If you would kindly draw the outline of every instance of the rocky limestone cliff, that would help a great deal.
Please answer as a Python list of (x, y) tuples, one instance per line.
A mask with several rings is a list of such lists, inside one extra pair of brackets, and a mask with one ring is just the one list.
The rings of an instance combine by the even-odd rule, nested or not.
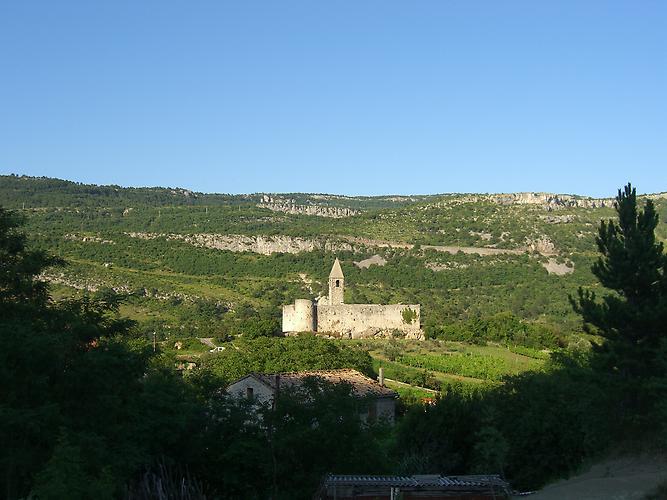
[(273, 253), (289, 253), (293, 254), (317, 250), (332, 251), (354, 251), (353, 245), (347, 243), (323, 239), (281, 236), (253, 236), (210, 234), (194, 234), (181, 236), (183, 240), (196, 246), (239, 252), (248, 251), (265, 255), (269, 255)]
[[(295, 254), (320, 250), (334, 252), (342, 251), (359, 252), (366, 251), (371, 248), (389, 248), (412, 249), (416, 246), (409, 243), (384, 241), (346, 236), (342, 236), (337, 239), (296, 237), (283, 235), (266, 236), (262, 235), (228, 235), (208, 233), (183, 234), (151, 233), (131, 232), (126, 234), (133, 238), (148, 239), (164, 238), (168, 240), (180, 240), (195, 246), (237, 252), (250, 252), (268, 255), (275, 253), (286, 253)], [(554, 244), (545, 235), (535, 240), (526, 239), (526, 246), (515, 249), (502, 249), (487, 247), (472, 247), (429, 245), (421, 245), (422, 250), (430, 249), (440, 252), (454, 254), (461, 252), (467, 254), (474, 254), (485, 256), (508, 254), (518, 255), (528, 251), (536, 252), (545, 255), (553, 255), (558, 253)]]
[(594, 208), (613, 207), (614, 199), (610, 198), (591, 198), (560, 194), (523, 192), (521, 193), (466, 195), (439, 202), (434, 206), (442, 206), (454, 204), (469, 203), (484, 201), (495, 203), (502, 205), (538, 205), (548, 211), (569, 208)]
[(105, 239), (95, 236), (85, 236), (79, 235), (72, 233), (64, 235), (64, 239), (74, 241), (89, 242), (105, 244), (115, 244), (114, 240), (109, 240)]
[(288, 214), (309, 215), (323, 217), (340, 218), (360, 215), (361, 211), (345, 207), (337, 207), (318, 205), (297, 205), (294, 199), (278, 198), (274, 198), (263, 194), (261, 200), (257, 207), (267, 209), (272, 211), (288, 213)]
[(547, 209), (576, 207), (577, 208), (591, 208), (612, 207), (614, 199), (609, 198), (599, 199), (578, 197), (569, 195), (546, 193), (537, 193), (526, 192), (522, 193), (498, 194), (488, 196), (488, 199), (496, 203), (504, 205), (511, 205), (515, 204), (524, 205), (528, 204), (535, 205), (540, 205)]
[(546, 235), (543, 235), (538, 238), (533, 239), (529, 238), (525, 239), (526, 248), (530, 251), (538, 253), (547, 256), (559, 254), (555, 245)]
[(340, 251), (356, 251), (355, 247), (350, 243), (322, 238), (307, 238), (278, 235), (272, 236), (229, 235), (205, 233), (183, 235), (179, 234), (143, 233), (126, 233), (131, 237), (143, 239), (165, 238), (169, 240), (180, 240), (195, 246), (237, 252), (250, 252), (268, 255), (275, 253), (287, 253), (294, 254), (319, 250), (335, 252)]

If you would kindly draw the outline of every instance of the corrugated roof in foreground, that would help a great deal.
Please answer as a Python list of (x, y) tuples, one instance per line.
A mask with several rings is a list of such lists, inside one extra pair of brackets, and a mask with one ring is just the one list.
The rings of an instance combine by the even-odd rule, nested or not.
[(453, 476), (429, 475), (397, 476), (353, 475), (337, 475), (331, 474), (326, 477), (324, 483), (328, 486), (340, 485), (353, 486), (361, 486), (365, 485), (372, 486), (406, 487), (440, 487), (463, 488), (478, 488), (499, 487), (503, 489), (509, 489), (509, 484), (496, 475), (475, 475)]

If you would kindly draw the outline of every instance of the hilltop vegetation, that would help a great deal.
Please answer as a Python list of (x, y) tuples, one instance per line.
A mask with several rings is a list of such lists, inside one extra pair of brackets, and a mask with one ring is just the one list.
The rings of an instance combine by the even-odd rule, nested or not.
[[(110, 289), (132, 297), (124, 312), (151, 332), (157, 330), (162, 337), (176, 330), (187, 336), (210, 332), (223, 337), (252, 317), (279, 320), (280, 306), (298, 297), (313, 297), (325, 293), (326, 272), (335, 256), (340, 258), (348, 280), (347, 302), (396, 303), (422, 303), (422, 323), (428, 335), (462, 340), (472, 321), (507, 312), (530, 326), (539, 338), (555, 339), (566, 345), (581, 324), (565, 298), (580, 286), (593, 290), (598, 286), (590, 271), (596, 250), (594, 240), (599, 219), (612, 216), (612, 209), (511, 203), (486, 196), (450, 195), (407, 197), (346, 197), (296, 194), (280, 195), (299, 204), (346, 207), (361, 211), (360, 215), (338, 219), (281, 213), (258, 207), (263, 195), (205, 194), (170, 188), (128, 188), (84, 185), (54, 179), (1, 176), (0, 181), (0, 205), (21, 211), (36, 247), (47, 248), (68, 261), (69, 265), (45, 276), (58, 286), (58, 295), (80, 295), (83, 290), (96, 291)], [(267, 255), (241, 251), (245, 242), (221, 251), (218, 242), (223, 235), (238, 239), (263, 235)], [(278, 249), (290, 244), (307, 248), (299, 253), (272, 253), (271, 240)], [(354, 263), (378, 255), (387, 263), (361, 268)], [(656, 207), (663, 220), (667, 219), (667, 203), (657, 198)], [(659, 239), (667, 236), (664, 221), (656, 230)], [(562, 274), (550, 274), (545, 267), (560, 268)], [(468, 246), (483, 254), (468, 253)]]

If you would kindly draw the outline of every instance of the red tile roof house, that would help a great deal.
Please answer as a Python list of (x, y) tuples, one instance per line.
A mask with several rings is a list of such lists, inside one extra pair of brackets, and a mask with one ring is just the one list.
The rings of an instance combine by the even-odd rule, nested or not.
[(395, 417), (395, 407), (398, 394), (377, 381), (364, 375), (355, 369), (338, 369), (336, 370), (318, 370), (270, 374), (252, 373), (230, 384), (226, 389), (227, 394), (237, 397), (251, 399), (262, 404), (271, 404), (277, 392), (283, 388), (298, 389), (309, 377), (316, 377), (330, 383), (347, 383), (351, 385), (353, 395), (362, 398), (369, 398), (368, 412), (361, 415), (362, 420), (371, 422), (380, 419), (385, 419), (388, 423), (393, 424)]

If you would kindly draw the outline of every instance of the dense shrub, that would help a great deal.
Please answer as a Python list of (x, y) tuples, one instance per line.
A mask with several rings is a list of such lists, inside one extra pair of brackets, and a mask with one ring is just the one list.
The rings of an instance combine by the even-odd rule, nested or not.
[(528, 372), (506, 379), (504, 384), (479, 391), (462, 390), (458, 387), (451, 387), (435, 406), (415, 408), (408, 412), (399, 426), (397, 440), (399, 463), (417, 465), (423, 470), (437, 470), (447, 473), (470, 471), (505, 474), (517, 489), (533, 489), (552, 479), (574, 471), (588, 458), (601, 454), (621, 430), (619, 420), (613, 417), (617, 392), (611, 384), (590, 369), (587, 358), (562, 358), (550, 362), (544, 371)]
[(511, 313), (505, 312), (486, 317), (477, 317), (461, 322), (440, 326), (430, 325), (426, 333), (432, 338), (440, 338), (446, 340), (453, 340), (481, 344), (491, 341), (503, 343), (508, 346), (518, 345), (533, 348), (551, 348), (562, 346), (564, 342), (563, 336), (553, 326), (525, 321)]
[(368, 352), (354, 346), (347, 345), (343, 342), (329, 340), (311, 335), (304, 335), (296, 337), (276, 338), (262, 337), (234, 342), (235, 347), (207, 357), (203, 360), (202, 369), (219, 379), (228, 382), (242, 377), (252, 372), (282, 372), (319, 369), (354, 368), (368, 375), (373, 375), (372, 361)]

